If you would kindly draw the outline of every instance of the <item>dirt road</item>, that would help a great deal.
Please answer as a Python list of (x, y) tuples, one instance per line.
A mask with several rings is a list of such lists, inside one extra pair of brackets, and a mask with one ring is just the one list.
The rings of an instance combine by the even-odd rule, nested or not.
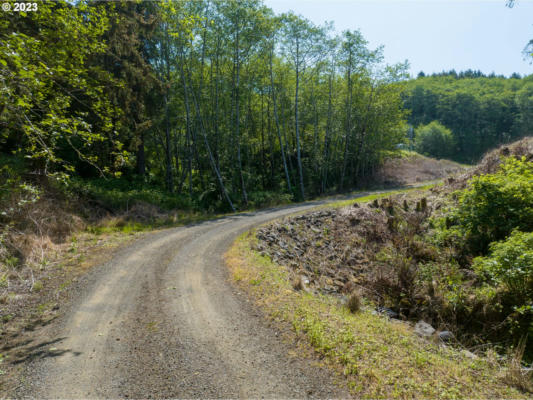
[(290, 356), (291, 345), (284, 343), (257, 310), (231, 282), (222, 258), (225, 251), (238, 234), (257, 224), (294, 212), (310, 208), (319, 203), (232, 216), (191, 226), (166, 230), (148, 235), (117, 253), (112, 261), (95, 269), (89, 274), (79, 297), (56, 323), (44, 328), (40, 335), (39, 356), (28, 365), (25, 382), (16, 395), (43, 398), (166, 398), (187, 397), (215, 398), (346, 397), (345, 393), (334, 384), (332, 376), (313, 361)]

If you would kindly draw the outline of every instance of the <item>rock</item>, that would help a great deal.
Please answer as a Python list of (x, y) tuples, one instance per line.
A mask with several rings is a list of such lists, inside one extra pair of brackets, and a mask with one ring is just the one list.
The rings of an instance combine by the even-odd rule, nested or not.
[(344, 286), (344, 282), (343, 282), (339, 280), (334, 280), (332, 284), (338, 288), (342, 288)]
[(323, 292), (330, 293), (334, 293), (336, 292), (336, 288), (330, 285), (328, 285), (326, 284), (322, 289)]
[(397, 319), (399, 316), (400, 315), (396, 312), (386, 307), (379, 307), (375, 310), (379, 313), (384, 314), (388, 317), (390, 318)]
[(438, 336), (441, 341), (445, 342), (449, 342), (454, 339), (454, 336), (452, 332), (446, 330), (438, 333)]
[(309, 293), (310, 291), (309, 286), (308, 288), (309, 282), (309, 281), (308, 277), (304, 275), (299, 275), (295, 280), (293, 284), (294, 289), (297, 290), (301, 290)]
[(421, 320), (415, 325), (414, 329), (415, 333), (422, 337), (428, 337), (432, 336), (435, 331), (435, 329), (429, 324), (424, 321)]

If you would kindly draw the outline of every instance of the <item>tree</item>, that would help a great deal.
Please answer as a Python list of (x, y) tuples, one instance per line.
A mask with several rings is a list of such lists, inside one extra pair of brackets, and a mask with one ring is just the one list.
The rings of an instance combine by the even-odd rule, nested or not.
[(296, 141), (297, 158), (300, 192), (301, 200), (305, 199), (305, 194), (301, 152), (301, 146), (299, 112), (299, 100), (301, 79), (309, 65), (317, 61), (322, 56), (321, 51), (321, 45), (324, 35), (324, 31), (315, 26), (309, 21), (302, 18), (291, 12), (283, 16), (283, 48), (284, 52), (288, 57), (294, 70), (295, 76), (294, 101), (294, 121)]
[[(367, 72), (367, 68), (370, 63), (381, 59), (380, 54), (381, 50), (379, 49), (375, 52), (370, 52), (367, 48), (368, 43), (363, 37), (359, 31), (344, 31), (340, 54), (340, 65), (346, 76), (346, 96), (345, 105), (346, 109), (345, 116), (344, 139), (344, 147), (342, 168), (340, 177), (339, 190), (342, 192), (346, 173), (346, 170), (350, 154), (349, 150), (352, 142), (355, 128), (353, 118), (357, 114), (353, 112), (353, 99), (354, 83), (359, 84), (363, 79), (368, 78)], [(369, 100), (369, 107), (372, 100), (372, 93)]]
[(107, 87), (106, 94), (112, 103), (113, 107), (113, 135), (119, 134), (126, 150), (136, 153), (136, 172), (144, 177), (146, 170), (145, 137), (147, 130), (152, 126), (152, 120), (147, 105), (150, 101), (149, 96), (153, 90), (160, 94), (162, 89), (157, 80), (150, 64), (149, 43), (153, 38), (157, 25), (158, 9), (146, 2), (117, 2), (106, 4), (106, 8), (111, 15), (111, 21), (109, 29), (104, 36), (107, 43), (107, 48), (101, 59), (96, 59), (95, 63), (100, 63), (113, 77), (119, 84)]
[[(33, 168), (49, 174), (75, 174), (85, 177), (126, 173), (125, 186), (133, 182), (162, 188), (187, 204), (217, 210), (264, 205), (279, 197), (303, 199), (307, 196), (360, 185), (379, 163), (384, 153), (401, 140), (405, 116), (401, 101), (401, 68), (382, 65), (382, 49), (371, 51), (358, 30), (335, 37), (330, 25), (319, 27), (293, 13), (277, 16), (258, 0), (199, 0), (192, 2), (167, 0), (159, 2), (136, 1), (104, 2), (45, 2), (39, 12), (19, 18), (7, 13), (1, 21), (0, 66), (0, 153), (7, 154), (22, 145), (19, 155), (31, 157)], [(499, 112), (498, 101), (485, 106)]]
[(426, 125), (419, 126), (415, 131), (415, 147), (418, 152), (437, 158), (445, 158), (450, 157), (453, 153), (454, 142), (452, 132), (437, 121), (434, 121)]
[[(101, 173), (115, 170), (123, 164), (128, 156), (120, 141), (113, 137), (113, 107), (104, 90), (107, 85), (115, 86), (117, 82), (98, 65), (91, 64), (90, 60), (103, 54), (107, 49), (102, 37), (110, 26), (109, 12), (103, 4), (91, 5), (83, 0), (75, 5), (65, 1), (38, 3), (39, 11), (25, 14), (7, 13), (0, 21), (0, 135), (3, 139), (2, 152), (15, 150), (23, 156), (31, 159), (34, 168), (44, 174), (64, 178), (75, 171), (75, 167), (82, 162), (98, 169)], [(105, 160), (98, 151), (98, 144), (107, 143), (109, 160)]]

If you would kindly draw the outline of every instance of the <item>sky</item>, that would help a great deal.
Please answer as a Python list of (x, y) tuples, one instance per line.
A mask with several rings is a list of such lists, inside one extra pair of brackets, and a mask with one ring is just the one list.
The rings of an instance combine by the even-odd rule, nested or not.
[(533, 74), (533, 66), (529, 60), (524, 60), (523, 49), (533, 37), (533, 0), (516, 0), (513, 8), (506, 7), (506, 0), (264, 0), (265, 4), (279, 14), (291, 10), (320, 25), (327, 21), (333, 21), (336, 31), (359, 29), (368, 42), (371, 49), (384, 44), (385, 62), (394, 63), (408, 60), (411, 66), (410, 73), (415, 76), (420, 71), (430, 73), (453, 69), (459, 71), (468, 69), (479, 70), (487, 74), (494, 73), (508, 76), (514, 72), (526, 75)]

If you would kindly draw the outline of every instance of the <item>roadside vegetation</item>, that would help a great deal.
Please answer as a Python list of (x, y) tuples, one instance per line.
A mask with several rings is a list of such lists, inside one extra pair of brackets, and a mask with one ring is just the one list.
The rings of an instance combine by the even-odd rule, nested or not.
[[(524, 394), (507, 384), (507, 370), (494, 352), (481, 358), (458, 347), (445, 347), (436, 342), (427, 341), (415, 335), (407, 324), (390, 321), (386, 316), (374, 313), (373, 302), (363, 299), (359, 311), (354, 314), (335, 296), (328, 294), (314, 294), (304, 290), (295, 290), (290, 270), (271, 261), (269, 257), (251, 249), (258, 245), (253, 232), (240, 237), (226, 255), (226, 260), (235, 280), (251, 294), (272, 319), (290, 331), (287, 335), (290, 340), (297, 340), (301, 351), (309, 351), (309, 347), (344, 378), (353, 395), (363, 398), (515, 398), (528, 398)], [(518, 381), (525, 382), (522, 376)]]
[[(289, 217), (258, 229), (254, 236), (239, 247), (248, 267), (260, 274), (261, 268), (253, 265), (250, 259), (266, 257), (262, 264), (283, 271), (287, 286), (344, 304), (346, 309), (361, 301), (368, 309), (391, 318), (406, 329), (410, 322), (430, 325), (429, 340), (458, 349), (467, 348), (483, 360), (494, 358), (495, 376), (513, 384), (526, 392), (533, 391), (530, 370), (526, 368), (533, 360), (533, 342), (530, 337), (533, 321), (532, 305), (533, 271), (532, 267), (533, 195), (533, 140), (529, 138), (488, 154), (479, 166), (421, 193), (404, 193), (371, 199), (365, 204), (347, 202), (339, 204), (340, 208), (324, 208), (307, 214)], [(465, 397), (502, 397), (477, 387), (478, 393), (464, 389), (458, 393)], [(304, 329), (312, 344), (320, 351), (325, 351), (312, 339), (313, 332)], [(314, 317), (321, 324), (330, 324), (329, 316)], [(242, 250), (251, 245), (254, 250)]]

